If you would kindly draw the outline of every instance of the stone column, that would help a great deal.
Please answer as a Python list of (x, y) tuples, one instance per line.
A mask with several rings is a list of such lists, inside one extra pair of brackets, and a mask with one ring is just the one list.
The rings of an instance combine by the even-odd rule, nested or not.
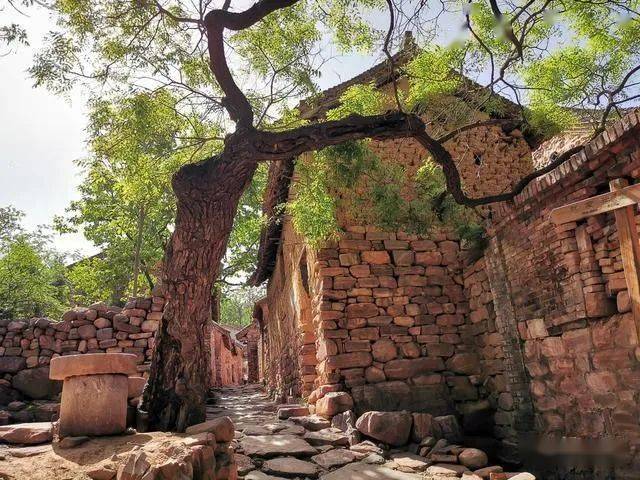
[(127, 429), (127, 402), (129, 391), (129, 375), (136, 375), (136, 354), (108, 353), (64, 356), (52, 359), (50, 367), (50, 379), (64, 380), (60, 413), (60, 436), (93, 436), (121, 434)]

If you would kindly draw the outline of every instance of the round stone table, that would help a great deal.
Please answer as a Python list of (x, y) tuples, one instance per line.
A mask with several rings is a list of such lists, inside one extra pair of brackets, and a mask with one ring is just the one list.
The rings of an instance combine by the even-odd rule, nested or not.
[(120, 353), (98, 353), (94, 354), (71, 355), (53, 358), (50, 364), (50, 379), (63, 380), (63, 387), (60, 411), (59, 433), (61, 437), (112, 435), (123, 433), (127, 426), (127, 401), (129, 393), (129, 376), (137, 375), (136, 364), (136, 355)]

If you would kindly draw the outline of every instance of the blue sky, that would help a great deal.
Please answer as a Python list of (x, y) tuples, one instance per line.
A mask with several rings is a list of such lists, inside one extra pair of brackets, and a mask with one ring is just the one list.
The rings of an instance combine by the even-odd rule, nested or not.
[[(30, 65), (35, 50), (41, 45), (42, 37), (53, 26), (47, 12), (40, 10), (31, 10), (27, 18), (5, 10), (2, 14), (2, 23), (18, 22), (27, 29), (31, 47), (16, 47), (13, 53), (0, 57), (0, 129), (0, 206), (12, 205), (26, 213), (25, 226), (30, 229), (42, 224), (50, 224), (54, 215), (62, 214), (71, 200), (77, 198), (77, 187), (82, 180), (81, 171), (74, 165), (74, 161), (86, 155), (85, 135), (86, 119), (85, 99), (81, 91), (73, 90), (65, 99), (41, 88), (33, 88), (33, 83), (26, 72)], [(320, 87), (326, 88), (348, 79), (371, 66), (378, 59), (353, 55), (339, 58), (324, 66)], [(96, 252), (96, 248), (79, 233), (54, 237), (55, 246), (64, 251), (77, 251), (86, 255)]]

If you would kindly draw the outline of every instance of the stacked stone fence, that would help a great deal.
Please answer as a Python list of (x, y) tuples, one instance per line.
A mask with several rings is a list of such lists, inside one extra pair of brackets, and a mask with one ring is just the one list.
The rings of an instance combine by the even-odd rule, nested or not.
[(164, 297), (155, 297), (131, 299), (123, 308), (97, 303), (85, 308), (77, 307), (65, 313), (60, 321), (43, 318), (16, 320), (0, 319), (0, 424), (30, 421), (47, 421), (57, 413), (57, 403), (61, 383), (49, 380), (49, 364), (52, 358), (59, 356), (93, 353), (128, 353), (137, 355), (137, 370), (144, 376), (149, 369), (155, 342), (155, 334), (162, 316)]

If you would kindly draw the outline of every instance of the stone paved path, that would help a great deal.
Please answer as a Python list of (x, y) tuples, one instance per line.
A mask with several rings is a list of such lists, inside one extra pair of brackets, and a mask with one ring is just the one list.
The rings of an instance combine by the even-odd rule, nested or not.
[[(486, 477), (476, 476), (460, 465), (451, 465), (452, 470), (445, 464), (436, 465), (415, 454), (393, 451), (384, 451), (372, 442), (366, 441), (350, 446), (347, 434), (330, 426), (329, 422), (316, 416), (302, 415), (295, 406), (288, 406), (296, 416), (284, 419), (277, 417), (280, 406), (269, 400), (259, 384), (218, 389), (207, 407), (208, 419), (229, 415), (236, 427), (236, 436), (234, 443), (240, 478), (250, 480), (320, 479), (329, 480), (432, 480), (461, 477), (470, 480), (479, 480)], [(464, 471), (468, 472), (462, 477)]]

